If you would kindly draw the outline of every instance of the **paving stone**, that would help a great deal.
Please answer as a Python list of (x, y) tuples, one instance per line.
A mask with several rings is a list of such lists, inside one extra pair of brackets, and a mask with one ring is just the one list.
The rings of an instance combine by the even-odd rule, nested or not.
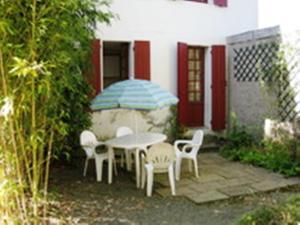
[(200, 193), (194, 192), (196, 193), (187, 194), (186, 197), (190, 200), (197, 204), (205, 203), (210, 202), (216, 201), (219, 200), (224, 200), (229, 198), (228, 196), (217, 191), (207, 191), (209, 192)]
[(176, 186), (176, 195), (179, 196), (185, 196), (189, 194), (195, 193), (196, 192), (189, 187), (181, 187), (177, 188)]
[(183, 179), (178, 180), (180, 181), (176, 181), (176, 186), (180, 187), (184, 187), (189, 186), (196, 184), (196, 182), (194, 180), (185, 178)]
[(290, 185), (295, 185), (300, 184), (300, 178), (287, 178), (289, 179), (284, 179), (283, 183), (284, 183), (289, 186)]
[(251, 188), (252, 187), (260, 191), (267, 191), (274, 190), (284, 187), (288, 186), (285, 184), (277, 181), (269, 180), (265, 180), (257, 183), (251, 184)]
[(224, 176), (222, 177), (230, 179), (233, 178), (240, 177), (249, 176), (249, 174), (241, 172), (237, 170), (225, 169), (219, 169), (221, 170), (217, 170), (216, 173), (217, 174), (220, 176)]
[(252, 166), (250, 165), (246, 170), (246, 172), (250, 174), (255, 177), (259, 178), (263, 180), (267, 178), (268, 179), (272, 178), (273, 179), (282, 179), (285, 177), (283, 176), (282, 175), (270, 172), (265, 169), (257, 167)]
[(194, 177), (193, 176), (192, 180), (197, 182), (198, 183), (204, 183), (214, 181), (221, 181), (225, 180), (225, 178), (216, 174), (200, 174), (198, 178)]
[(241, 185), (252, 184), (257, 182), (251, 178), (245, 177), (241, 177), (243, 178), (235, 178), (223, 180), (218, 182), (221, 186), (228, 187)]
[(220, 188), (217, 190), (222, 193), (232, 197), (237, 196), (252, 194), (258, 191), (252, 187), (251, 187), (247, 185), (238, 185), (240, 186), (236, 186)]
[[(229, 161), (214, 153), (204, 153), (199, 155), (199, 178), (195, 178), (194, 171), (190, 172), (188, 170), (188, 165), (185, 161), (181, 173), (181, 180), (176, 182), (176, 192), (178, 196), (185, 196), (192, 201), (196, 203), (201, 203), (226, 199), (231, 197), (252, 194), (261, 191), (267, 191), (289, 186), (291, 185), (300, 184), (300, 178), (291, 178), (287, 179), (279, 174), (270, 172), (262, 168)], [(163, 196), (171, 196), (171, 192), (169, 186), (168, 176), (165, 174), (155, 177), (155, 182), (165, 187), (154, 189), (156, 192)]]
[(212, 190), (215, 190), (223, 186), (223, 185), (216, 181), (211, 181), (213, 182), (201, 183), (200, 185), (200, 183), (189, 186), (194, 190), (195, 190), (199, 192), (204, 192)]

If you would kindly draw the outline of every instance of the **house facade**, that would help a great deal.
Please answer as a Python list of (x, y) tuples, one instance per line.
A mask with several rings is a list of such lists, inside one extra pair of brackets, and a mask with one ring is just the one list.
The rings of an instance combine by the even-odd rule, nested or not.
[[(114, 0), (111, 6), (111, 10), (118, 15), (118, 19), (113, 20), (110, 26), (98, 25), (96, 35), (98, 39), (94, 41), (94, 86), (97, 93), (114, 82), (130, 78), (150, 80), (177, 96), (180, 100), (178, 106), (178, 118), (181, 123), (189, 127), (205, 127), (215, 130), (223, 130), (226, 126), (227, 96), (226, 79), (227, 74), (226, 45), (226, 37), (232, 35), (258, 28), (258, 0), (245, 1), (237, 0)], [(111, 113), (93, 112), (94, 128), (106, 122)], [(166, 113), (158, 112), (160, 114), (167, 118)], [(142, 120), (138, 123), (143, 124)]]

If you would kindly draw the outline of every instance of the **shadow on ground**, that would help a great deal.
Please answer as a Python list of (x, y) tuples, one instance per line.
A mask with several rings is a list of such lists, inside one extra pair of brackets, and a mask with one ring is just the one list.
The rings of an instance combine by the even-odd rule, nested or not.
[(136, 188), (134, 180), (132, 180), (133, 174), (127, 172), (119, 169), (119, 174), (114, 179), (113, 184), (107, 185), (107, 168), (104, 168), (104, 176), (102, 182), (96, 182), (94, 168), (90, 166), (87, 177), (83, 178), (81, 165), (77, 167), (59, 166), (55, 166), (52, 170), (50, 181), (50, 193), (54, 200), (52, 202), (52, 211), (68, 224), (152, 224), (189, 225), (193, 224), (202, 225), (224, 225), (231, 224), (237, 220), (243, 214), (263, 203), (286, 200), (285, 199), (296, 190), (281, 192), (275, 192), (267, 194), (247, 196), (242, 199), (238, 199), (207, 204), (197, 205), (183, 197), (162, 197), (156, 193), (150, 198), (146, 197), (144, 191)]

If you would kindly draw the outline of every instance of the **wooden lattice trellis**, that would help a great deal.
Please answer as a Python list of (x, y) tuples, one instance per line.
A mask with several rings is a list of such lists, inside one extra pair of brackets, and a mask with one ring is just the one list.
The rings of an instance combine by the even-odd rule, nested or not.
[(291, 82), (296, 76), (300, 76), (300, 62), (294, 59), (296, 57), (290, 57), (289, 61), (282, 61), (280, 47), (280, 43), (272, 41), (267, 43), (254, 44), (246, 47), (242, 47), (233, 49), (234, 53), (233, 62), (234, 79), (238, 82), (257, 82), (260, 80), (270, 85), (274, 86), (274, 90), (277, 98), (278, 112), (279, 118), (284, 121), (290, 121), (294, 119), (297, 114), (295, 110), (297, 105), (295, 98), (296, 92), (300, 90), (291, 86)]

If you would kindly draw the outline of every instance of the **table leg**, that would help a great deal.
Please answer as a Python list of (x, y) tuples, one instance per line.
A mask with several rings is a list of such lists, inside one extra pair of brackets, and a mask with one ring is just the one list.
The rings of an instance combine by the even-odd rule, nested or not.
[(135, 162), (136, 178), (136, 185), (138, 189), (140, 186), (140, 165), (139, 154), (139, 150), (138, 147), (135, 151)]
[(114, 152), (112, 147), (109, 147), (108, 150), (108, 183), (110, 184), (112, 183), (113, 167)]

